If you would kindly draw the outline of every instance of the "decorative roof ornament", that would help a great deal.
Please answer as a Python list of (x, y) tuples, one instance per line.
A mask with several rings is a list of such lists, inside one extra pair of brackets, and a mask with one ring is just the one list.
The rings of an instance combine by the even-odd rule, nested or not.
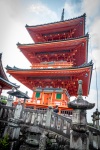
[(61, 21), (64, 21), (64, 7), (62, 13), (61, 17)]
[(78, 93), (77, 91), (78, 96), (77, 99), (82, 99), (83, 92), (82, 87), (82, 82), (83, 84), (82, 80), (79, 80), (78, 83), (79, 84), (78, 89)]

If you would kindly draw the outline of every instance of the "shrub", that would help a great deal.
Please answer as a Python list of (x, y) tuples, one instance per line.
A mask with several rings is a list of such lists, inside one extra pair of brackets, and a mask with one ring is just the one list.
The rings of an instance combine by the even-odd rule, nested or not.
[(9, 144), (9, 140), (8, 135), (5, 135), (4, 137), (0, 139), (0, 150), (8, 150)]
[(7, 104), (7, 100), (1, 99), (0, 102), (2, 104)]
[(2, 96), (1, 94), (0, 99), (0, 103), (6, 105), (7, 103), (7, 97), (6, 96)]

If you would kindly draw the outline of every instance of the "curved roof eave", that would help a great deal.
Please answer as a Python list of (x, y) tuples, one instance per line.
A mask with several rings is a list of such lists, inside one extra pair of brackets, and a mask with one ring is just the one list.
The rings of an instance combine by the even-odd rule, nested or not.
[(26, 26), (26, 28), (31, 27), (37, 27), (41, 26), (54, 24), (64, 22), (73, 20), (78, 19), (83, 17), (87, 17), (86, 16), (85, 12), (83, 15), (73, 18), (61, 21), (53, 22), (54, 23), (49, 23), (37, 25), (28, 25), (26, 24), (25, 28)]
[(0, 78), (1, 81), (6, 83), (8, 85), (12, 87), (19, 88), (19, 86), (13, 83), (8, 80), (6, 80), (1, 77)]
[(0, 53), (0, 73), (1, 71), (0, 77), (1, 77), (8, 81), (8, 79), (5, 72), (3, 68), (2, 61), (2, 53)]
[(50, 41), (44, 42), (31, 43), (27, 44), (22, 44), (18, 42), (16, 45), (19, 46), (26, 46), (30, 45), (43, 44), (49, 43), (60, 42), (67, 41), (74, 40), (82, 38), (86, 38), (84, 37), (89, 38), (89, 34), (88, 33), (84, 36), (77, 37), (75, 38), (70, 38), (62, 40), (59, 41), (59, 40)]
[(93, 66), (93, 62), (91, 60), (89, 63), (85, 63), (79, 66), (77, 66), (70, 68), (43, 68), (45, 69), (40, 68), (32, 69), (24, 69), (18, 68), (14, 66), (15, 67), (11, 67), (7, 65), (6, 68), (6, 70), (19, 71), (26, 71), (39, 70), (58, 70), (69, 69), (67, 70), (76, 69), (83, 68), (91, 66), (92, 68)]

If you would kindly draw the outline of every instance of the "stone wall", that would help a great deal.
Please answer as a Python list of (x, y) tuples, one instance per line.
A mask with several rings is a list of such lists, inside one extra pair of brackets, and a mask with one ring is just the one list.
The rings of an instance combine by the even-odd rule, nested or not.
[[(4, 129), (5, 129), (3, 134), (0, 136), (4, 136), (7, 134), (9, 135), (10, 141), (10, 150), (28, 150), (26, 149), (31, 150), (37, 149), (42, 150), (46, 149), (47, 150), (57, 149), (64, 150), (70, 149), (69, 146), (69, 140), (71, 136), (71, 120), (69, 117), (67, 118), (58, 114), (53, 112), (52, 108), (48, 108), (48, 110), (40, 111), (42, 110), (35, 110), (26, 108), (22, 108), (21, 104), (19, 103), (16, 108), (14, 107), (12, 107), (0, 105), (0, 123)], [(87, 126), (87, 132), (89, 139), (89, 146), (95, 149), (100, 149), (100, 130), (90, 126)]]

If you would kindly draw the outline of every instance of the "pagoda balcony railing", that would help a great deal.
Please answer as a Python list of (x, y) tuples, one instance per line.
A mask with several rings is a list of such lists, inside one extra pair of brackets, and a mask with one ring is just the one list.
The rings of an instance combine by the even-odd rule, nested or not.
[[(67, 108), (67, 102), (63, 100), (53, 100), (51, 103), (51, 99), (50, 102), (49, 100), (47, 104), (46, 102), (46, 105), (51, 106), (57, 106), (55, 105), (62, 106), (66, 106)], [(39, 104), (44, 105), (44, 103), (40, 101), (42, 100), (40, 99), (33, 99), (35, 100), (31, 99), (27, 99), (29, 100), (26, 100), (26, 104), (30, 104), (28, 103), (33, 104)], [(23, 100), (21, 100), (21, 103), (23, 103)], [(18, 102), (17, 101), (17, 103), (18, 103)]]
[[(33, 100), (35, 101), (32, 100), (32, 102), (32, 103), (28, 104), (30, 103), (26, 102), (26, 107), (27, 105), (31, 106), (33, 103), (33, 108), (34, 107), (37, 109), (42, 110), (46, 110), (49, 106), (54, 107), (57, 105), (59, 106), (59, 114), (60, 114), (66, 117), (70, 117), (71, 119), (72, 114), (72, 110), (66, 110), (66, 108), (68, 108), (67, 102), (62, 100), (58, 101), (60, 100), (56, 100), (52, 102), (49, 101), (47, 104), (41, 103), (41, 100), (37, 99), (39, 100)], [(43, 105), (45, 109), (41, 108), (42, 107), (38, 108), (40, 104), (40, 106)], [(30, 101), (31, 101), (31, 100), (27, 100)], [(63, 106), (63, 110), (62, 108)]]
[[(45, 105), (52, 106), (58, 105), (61, 106), (67, 106), (67, 102), (63, 100), (53, 100), (51, 101), (52, 100), (48, 101), (49, 102)], [(31, 99), (26, 99), (26, 103), (25, 101), (26, 105), (29, 104), (40, 104), (44, 105), (44, 103), (40, 101), (42, 100), (40, 99), (33, 99), (35, 100)], [(17, 99), (12, 103), (16, 105), (17, 103), (18, 105), (19, 100), (22, 104), (24, 101), (24, 99), (20, 98), (22, 99), (17, 98), (19, 99), (15, 98)]]
[(65, 68), (65, 67), (69, 68), (73, 66), (73, 62), (58, 62), (50, 63), (47, 62), (43, 63), (35, 63), (30, 67), (33, 69), (40, 68), (38, 69), (49, 68), (63, 68), (61, 67)]

